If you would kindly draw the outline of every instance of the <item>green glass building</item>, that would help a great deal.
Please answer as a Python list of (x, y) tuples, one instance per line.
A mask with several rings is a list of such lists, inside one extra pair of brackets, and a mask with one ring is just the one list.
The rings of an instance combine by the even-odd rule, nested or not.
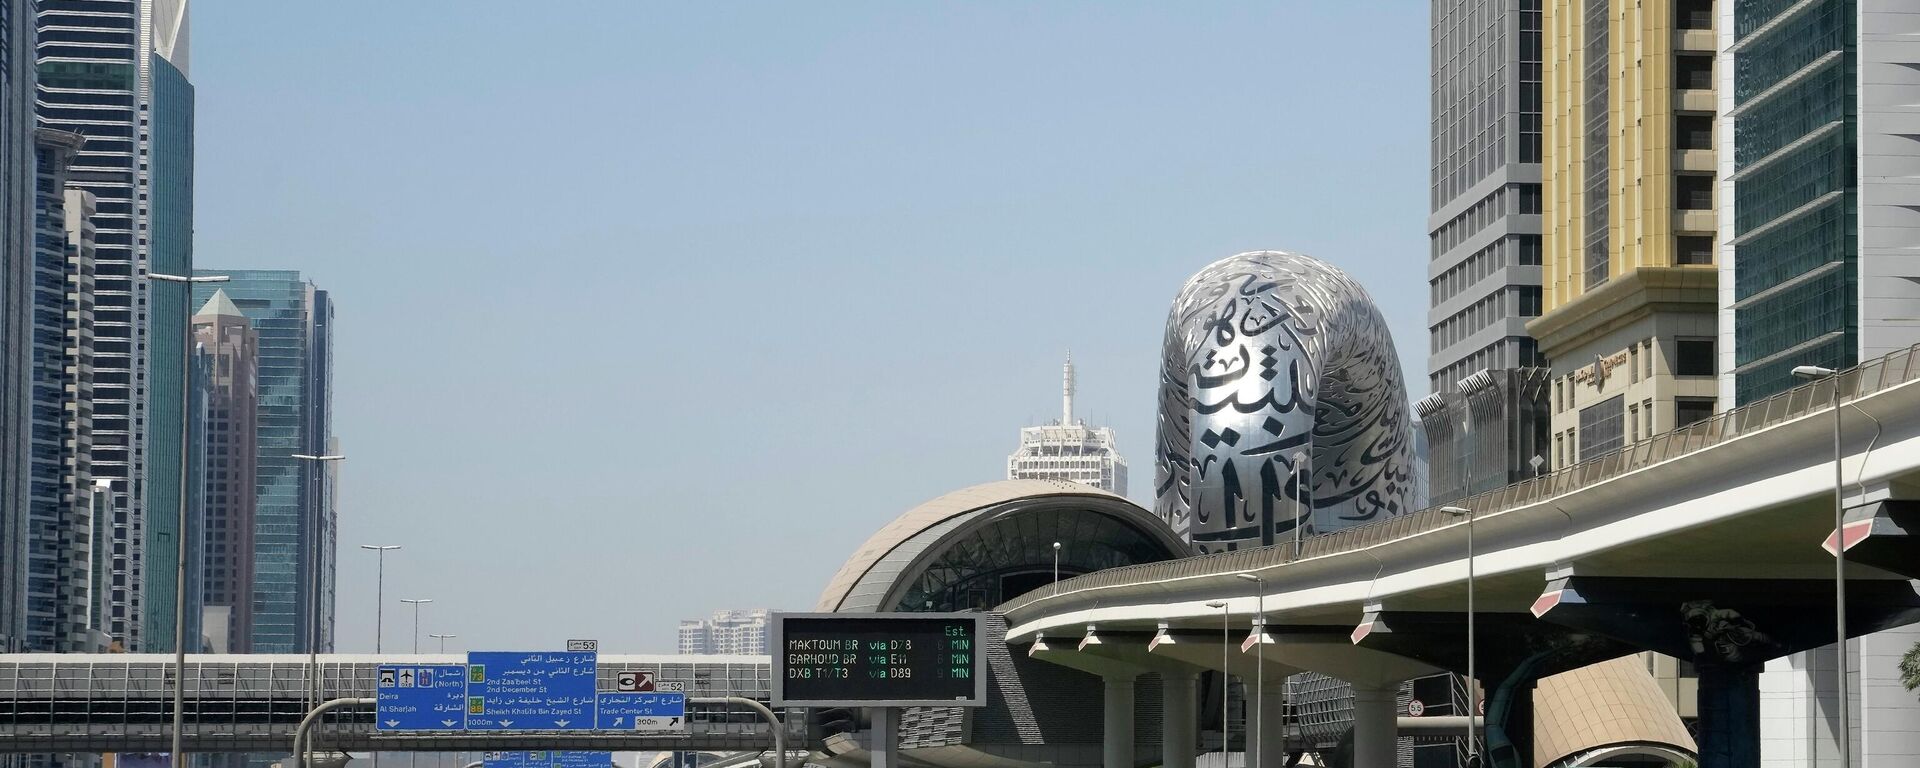
[(1920, 75), (1906, 39), (1915, 34), (1915, 12), (1856, 0), (1738, 0), (1728, 4), (1732, 23), (1723, 24), (1722, 47), (1731, 58), (1730, 88), (1721, 88), (1722, 205), (1731, 204), (1731, 215), (1722, 215), (1722, 403), (1745, 404), (1794, 386), (1791, 369), (1802, 364), (1841, 368), (1920, 342), (1920, 263), (1910, 255), (1920, 246), (1919, 196), (1908, 180), (1920, 172), (1920, 147), (1913, 140), (1905, 105), (1920, 101)]

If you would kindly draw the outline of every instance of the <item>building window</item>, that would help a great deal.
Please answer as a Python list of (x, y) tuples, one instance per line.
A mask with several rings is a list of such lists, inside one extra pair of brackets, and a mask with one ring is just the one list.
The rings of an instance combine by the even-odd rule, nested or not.
[(1713, 149), (1714, 128), (1713, 117), (1709, 115), (1678, 115), (1674, 119), (1675, 148), (1681, 150), (1708, 150)]
[(1676, 429), (1684, 428), (1706, 419), (1712, 415), (1714, 407), (1714, 398), (1675, 398), (1675, 419)]
[(1580, 411), (1579, 422), (1580, 443), (1579, 448), (1581, 456), (1589, 458), (1604, 455), (1620, 448), (1623, 443), (1624, 431), (1624, 399), (1620, 396), (1615, 396)]
[(1674, 199), (1676, 207), (1681, 210), (1711, 210), (1713, 206), (1713, 191), (1714, 179), (1711, 175), (1688, 174), (1675, 175)]
[(1629, 432), (1629, 443), (1638, 442), (1640, 438), (1640, 407), (1637, 403), (1628, 407), (1627, 421)]
[(1555, 435), (1553, 450), (1554, 452), (1554, 465), (1556, 469), (1565, 466), (1564, 435), (1560, 434)]
[(1678, 376), (1712, 376), (1715, 372), (1714, 350), (1715, 344), (1712, 338), (1682, 338), (1675, 341), (1676, 352), (1674, 364), (1674, 373)]
[(1654, 356), (1652, 343), (1651, 339), (1641, 341), (1642, 354), (1642, 358), (1644, 362), (1644, 369), (1643, 378), (1650, 379), (1654, 376)]
[(1643, 433), (1650, 438), (1655, 434), (1654, 429), (1654, 407), (1653, 402), (1650, 398), (1643, 401), (1642, 406), (1642, 413), (1645, 421)]
[(1684, 30), (1711, 30), (1713, 26), (1713, 0), (1676, 0), (1674, 7), (1674, 21), (1676, 28)]
[(1680, 235), (1676, 237), (1674, 262), (1678, 265), (1710, 265), (1714, 263), (1713, 246), (1713, 237), (1707, 236)]
[(1630, 383), (1637, 383), (1640, 379), (1640, 373), (1641, 369), (1640, 365), (1639, 344), (1635, 343), (1630, 345), (1628, 351), (1628, 366), (1630, 370)]
[(1679, 90), (1709, 90), (1713, 88), (1712, 55), (1675, 55), (1673, 59), (1675, 78), (1674, 87)]

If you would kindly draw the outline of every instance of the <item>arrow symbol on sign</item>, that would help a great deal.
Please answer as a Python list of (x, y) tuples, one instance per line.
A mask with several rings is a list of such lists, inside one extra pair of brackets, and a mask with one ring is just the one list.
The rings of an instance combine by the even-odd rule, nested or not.
[(385, 721), (385, 725), (389, 728), (395, 728), (398, 724), (398, 720), (390, 719)]
[(620, 716), (613, 719), (612, 724), (615, 728), (621, 726), (625, 716)]
[(451, 728), (455, 724), (455, 720), (442, 720), (443, 726)]
[(502, 728), (506, 728), (510, 727), (514, 721), (504, 719), (499, 721)]
[(669, 726), (677, 726), (679, 723), (680, 717), (671, 717), (669, 721)]
[(555, 721), (556, 725), (564, 729), (571, 721), (562, 719)]

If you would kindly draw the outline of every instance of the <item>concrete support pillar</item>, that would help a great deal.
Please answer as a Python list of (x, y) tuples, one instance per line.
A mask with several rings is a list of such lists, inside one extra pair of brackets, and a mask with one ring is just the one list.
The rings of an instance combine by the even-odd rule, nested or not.
[(1256, 712), (1259, 718), (1257, 762), (1249, 768), (1280, 768), (1284, 766), (1287, 753), (1286, 712), (1286, 678), (1266, 680)]
[(1130, 675), (1103, 676), (1104, 693), (1103, 768), (1135, 768), (1134, 741), (1134, 677)]
[(1730, 768), (1756, 766), (1760, 763), (1759, 712), (1759, 665), (1715, 665), (1703, 664), (1698, 666), (1699, 754), (1701, 768)]
[(1353, 705), (1353, 766), (1390, 766), (1397, 764), (1397, 704), (1398, 684), (1361, 685), (1356, 683), (1352, 685)]
[(1192, 671), (1160, 672), (1163, 691), (1162, 768), (1194, 768), (1198, 741), (1197, 686), (1198, 675)]

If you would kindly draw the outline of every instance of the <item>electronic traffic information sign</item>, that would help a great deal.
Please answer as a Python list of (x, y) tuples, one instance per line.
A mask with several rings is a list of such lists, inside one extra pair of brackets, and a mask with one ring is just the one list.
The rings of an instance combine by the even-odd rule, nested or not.
[(979, 651), (983, 615), (971, 613), (907, 613), (815, 614), (775, 614), (772, 633), (774, 662), (772, 696), (775, 706), (847, 706), (880, 707), (935, 706), (982, 706), (985, 698), (985, 670)]

